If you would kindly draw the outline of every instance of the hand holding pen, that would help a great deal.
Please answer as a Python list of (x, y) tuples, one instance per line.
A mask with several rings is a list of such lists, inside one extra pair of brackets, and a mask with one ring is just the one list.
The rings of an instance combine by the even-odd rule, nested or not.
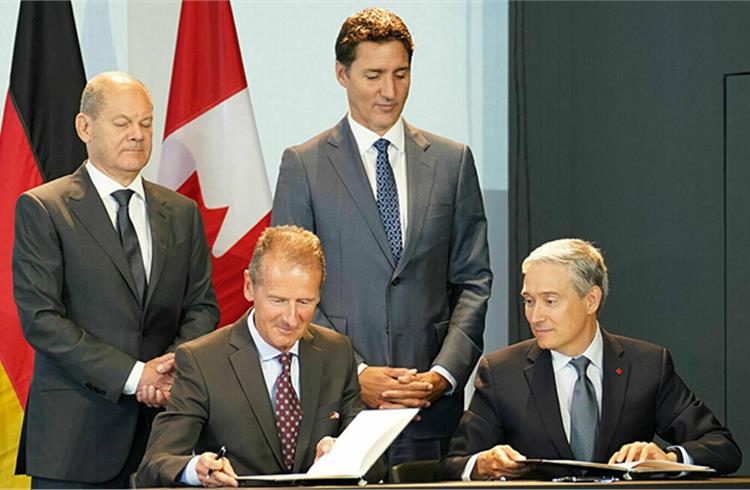
[(237, 476), (226, 456), (226, 447), (222, 446), (216, 453), (210, 452), (206, 452), (202, 453), (195, 467), (198, 477), (204, 487), (238, 487)]

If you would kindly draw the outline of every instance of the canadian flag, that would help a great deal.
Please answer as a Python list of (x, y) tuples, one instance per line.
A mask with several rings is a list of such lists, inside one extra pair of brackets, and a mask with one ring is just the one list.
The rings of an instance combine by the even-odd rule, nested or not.
[(230, 3), (226, 1), (183, 1), (177, 38), (158, 181), (162, 184), (196, 200), (200, 207), (212, 256), (214, 286), (221, 312), (220, 325), (225, 325), (238, 319), (249, 306), (242, 295), (243, 271), (247, 268), (257, 237), (270, 224), (271, 197)]

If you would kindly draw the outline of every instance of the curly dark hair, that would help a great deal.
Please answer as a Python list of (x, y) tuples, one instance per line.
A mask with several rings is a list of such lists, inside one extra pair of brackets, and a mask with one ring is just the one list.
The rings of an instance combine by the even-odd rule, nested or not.
[(355, 51), (358, 44), (365, 41), (382, 42), (396, 40), (402, 43), (408, 54), (410, 63), (414, 49), (414, 44), (410, 33), (407, 27), (400, 17), (385, 9), (375, 7), (365, 9), (350, 16), (343, 23), (335, 44), (336, 60), (342, 64), (348, 69), (351, 65), (355, 58)]

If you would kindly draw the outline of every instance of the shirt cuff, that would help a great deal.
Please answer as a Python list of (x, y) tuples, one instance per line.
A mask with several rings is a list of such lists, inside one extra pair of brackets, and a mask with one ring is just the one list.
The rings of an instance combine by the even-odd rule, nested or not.
[(136, 361), (127, 379), (122, 391), (123, 395), (133, 395), (136, 393), (145, 365), (142, 361)]
[(457, 382), (454, 376), (446, 369), (442, 366), (438, 365), (434, 365), (429, 371), (435, 372), (441, 375), (450, 383), (451, 387), (450, 389), (446, 391), (443, 395), (446, 396), (452, 395), (455, 391), (457, 387)]
[(202, 486), (195, 469), (198, 461), (201, 455), (196, 455), (190, 459), (188, 463), (183, 470), (179, 478), (179, 483), (190, 486)]
[(477, 460), (479, 453), (472, 456), (467, 462), (463, 471), (461, 475), (461, 481), (471, 481), (471, 476), (472, 472)]
[(685, 449), (685, 448), (679, 445), (673, 445), (666, 448), (668, 451), (673, 450), (677, 450), (681, 453), (682, 459), (682, 463), (691, 465), (694, 464), (694, 460)]
[(369, 367), (367, 363), (362, 362), (358, 364), (357, 368), (357, 372), (358, 376), (368, 367)]

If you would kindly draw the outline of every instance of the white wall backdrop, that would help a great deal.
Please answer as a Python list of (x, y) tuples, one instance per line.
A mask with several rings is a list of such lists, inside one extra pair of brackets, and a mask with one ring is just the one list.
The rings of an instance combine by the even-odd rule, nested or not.
[[(399, 14), (409, 27), (416, 45), (413, 62), (411, 94), (404, 113), (406, 118), (417, 126), (470, 144), (476, 159), (490, 222), (490, 243), (495, 281), (485, 337), (488, 351), (507, 343), (507, 118), (508, 70), (508, 0), (493, 1), (413, 2), (384, 1), (378, 4)], [(232, 5), (264, 158), (273, 190), (283, 148), (303, 141), (336, 123), (346, 112), (345, 93), (335, 80), (333, 45), (342, 21), (350, 14), (372, 4), (358, 1), (234, 1)], [(155, 180), (158, 172), (162, 135), (180, 7), (179, 1), (78, 1), (73, 2), (87, 78), (103, 70), (117, 69), (133, 73), (151, 89), (156, 114), (154, 154), (144, 176)], [(19, 2), (15, 0), (0, 0), (0, 90), (3, 106), (8, 85)]]

